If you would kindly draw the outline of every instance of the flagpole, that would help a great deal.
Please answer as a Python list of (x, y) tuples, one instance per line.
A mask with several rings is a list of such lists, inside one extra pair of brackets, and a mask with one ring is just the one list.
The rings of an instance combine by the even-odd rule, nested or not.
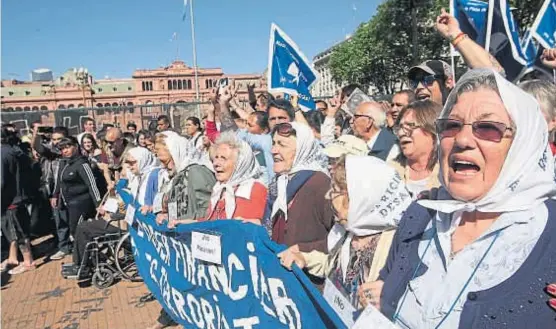
[[(453, 81), (454, 85), (457, 81), (456, 80), (456, 75), (455, 56), (455, 48), (451, 42), (450, 43), (450, 48), (451, 62), (453, 78)], [(456, 15), (455, 11), (455, 7), (454, 0), (450, 0), (449, 6), (450, 12), (451, 15), (454, 16)]]
[(485, 42), (485, 49), (488, 53), (489, 51), (490, 43), (492, 27), (492, 23), (494, 7), (494, 0), (489, 0), (488, 14), (487, 21), (487, 28)]
[[(199, 96), (198, 69), (197, 62), (196, 43), (195, 38), (194, 17), (193, 4), (194, 0), (190, 0), (189, 3), (190, 15), (190, 19), (192, 38), (193, 61), (195, 78), (194, 81), (195, 85), (196, 97), (196, 102), (198, 103), (200, 101)], [(197, 114), (200, 118), (200, 109), (199, 104), (197, 104)]]

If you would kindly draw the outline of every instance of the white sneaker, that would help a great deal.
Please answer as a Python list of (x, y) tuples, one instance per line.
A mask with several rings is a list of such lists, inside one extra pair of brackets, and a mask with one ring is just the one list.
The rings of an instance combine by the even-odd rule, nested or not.
[(60, 250), (61, 251), (59, 251), (52, 255), (50, 257), (51, 260), (58, 260), (62, 259), (68, 255), (68, 254)]

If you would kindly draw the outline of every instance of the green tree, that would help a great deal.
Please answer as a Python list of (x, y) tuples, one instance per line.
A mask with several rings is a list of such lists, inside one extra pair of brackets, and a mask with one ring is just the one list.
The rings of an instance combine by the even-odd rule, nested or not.
[[(405, 74), (413, 64), (431, 58), (444, 58), (449, 52), (448, 43), (443, 40), (434, 29), (434, 23), (441, 7), (447, 5), (447, 0), (387, 0), (378, 7), (375, 16), (368, 22), (361, 25), (350, 39), (339, 45), (331, 57), (329, 64), (334, 78), (339, 82), (359, 83), (365, 86), (373, 85), (378, 88), (381, 93), (391, 93), (395, 91), (396, 85), (405, 81)], [(416, 28), (418, 38), (416, 56), (413, 56), (412, 40), (411, 3), (416, 4)]]
[[(360, 25), (351, 38), (338, 46), (331, 56), (329, 64), (334, 79), (340, 83), (358, 83), (365, 86), (373, 85), (378, 88), (381, 93), (392, 93), (398, 85), (406, 80), (405, 76), (411, 66), (424, 60), (433, 58), (449, 60), (449, 43), (441, 38), (434, 28), (436, 18), (442, 8), (448, 8), (449, 0), (386, 0), (377, 9), (376, 13), (369, 22)], [(533, 22), (544, 0), (510, 0), (510, 7), (514, 8), (513, 13), (522, 34)], [(416, 13), (417, 48), (415, 57), (413, 51), (411, 9), (415, 5)], [(465, 72), (466, 66), (460, 59), (457, 63), (456, 74), (460, 75)]]

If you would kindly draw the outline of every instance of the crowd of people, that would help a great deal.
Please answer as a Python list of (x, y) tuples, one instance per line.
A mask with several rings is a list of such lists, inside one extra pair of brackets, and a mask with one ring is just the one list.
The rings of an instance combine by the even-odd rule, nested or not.
[[(556, 202), (554, 159), (556, 145), (552, 133), (556, 125), (556, 86), (549, 81), (533, 80), (516, 85), (504, 79), (504, 71), (486, 51), (468, 38), (458, 37), (461, 33), (454, 18), (443, 12), (437, 19), (437, 30), (460, 51), (470, 70), (455, 83), (451, 66), (434, 58), (410, 69), (407, 73), (410, 88), (395, 93), (389, 102), (364, 101), (351, 113), (343, 107), (351, 94), (362, 86), (346, 85), (332, 101), (317, 100), (315, 111), (303, 112), (294, 97), (287, 101), (282, 95), (264, 94), (252, 98), (250, 109), (239, 106), (234, 84), (214, 90), (207, 116), (186, 118), (183, 132), (173, 131), (169, 117), (159, 116), (155, 130), (140, 130), (131, 122), (124, 133), (119, 127), (106, 127), (96, 132), (94, 119), (86, 120), (78, 137), (69, 136), (66, 127), (56, 127), (44, 134), (37, 123), (25, 144), (9, 124), (2, 127), (2, 234), (9, 243), (9, 256), (1, 265), (13, 276), (35, 268), (30, 242), (32, 216), (54, 217), (57, 248), (51, 260), (73, 255), (73, 266), (64, 266), (65, 275), (76, 274), (81, 265), (84, 245), (94, 237), (112, 228), (87, 219), (107, 215), (101, 204), (120, 179), (127, 179), (127, 188), (146, 213), (154, 213), (157, 222), (170, 228), (200, 221), (232, 219), (264, 227), (273, 241), (289, 247), (277, 256), (288, 270), (295, 264), (304, 270), (318, 288), (331, 283), (346, 296), (355, 310), (372, 305), (402, 328), (499, 328), (524, 328), (529, 320), (541, 329), (554, 326), (556, 298), (556, 261), (550, 251), (556, 249)], [(546, 65), (556, 69), (556, 49), (546, 49), (542, 57)], [(163, 328), (174, 323), (163, 310), (154, 328)], [(19, 262), (18, 249), (24, 260)]]

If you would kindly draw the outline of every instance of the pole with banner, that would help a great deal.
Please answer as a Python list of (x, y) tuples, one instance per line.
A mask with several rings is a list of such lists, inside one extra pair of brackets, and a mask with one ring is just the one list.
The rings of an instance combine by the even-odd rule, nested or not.
[(306, 112), (316, 109), (315, 103), (309, 89), (311, 85), (318, 80), (318, 76), (311, 63), (292, 39), (274, 23), (272, 23), (269, 44), (268, 73), (268, 92), (274, 92), (285, 93), (289, 95), (298, 97), (298, 104), (301, 109)]

